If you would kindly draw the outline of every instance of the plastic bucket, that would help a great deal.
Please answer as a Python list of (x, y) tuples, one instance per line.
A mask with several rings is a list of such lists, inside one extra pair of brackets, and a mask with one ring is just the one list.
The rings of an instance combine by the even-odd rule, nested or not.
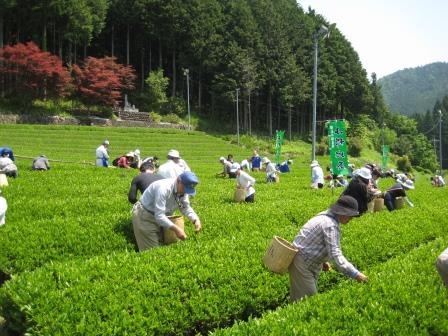
[(404, 199), (402, 197), (398, 197), (394, 199), (394, 203), (395, 209), (399, 209), (403, 208), (404, 204)]
[(375, 201), (373, 199), (372, 201), (368, 203), (367, 208), (367, 212), (368, 212), (372, 213), (374, 210)]
[(372, 211), (376, 212), (381, 211), (384, 205), (384, 199), (382, 198), (376, 198), (374, 201), (374, 210)]
[(6, 175), (2, 173), (0, 173), (0, 187), (3, 187), (8, 186), (8, 181)]
[(286, 272), (294, 257), (299, 250), (291, 244), (286, 240), (278, 236), (274, 236), (271, 242), (271, 244), (268, 248), (263, 258), (264, 265), (270, 270), (275, 273), (282, 274)]
[[(179, 240), (173, 230), (164, 228), (164, 242), (167, 246), (169, 244), (175, 243)], [(184, 229), (184, 220), (183, 216), (168, 216), (169, 219), (178, 227)]]
[(246, 190), (243, 188), (238, 188), (238, 186), (235, 190), (234, 197), (235, 202), (243, 202), (245, 200), (246, 196)]

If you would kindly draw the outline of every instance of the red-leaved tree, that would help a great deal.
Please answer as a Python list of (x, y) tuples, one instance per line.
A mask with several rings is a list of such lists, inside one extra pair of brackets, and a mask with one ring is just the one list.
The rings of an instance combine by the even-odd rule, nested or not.
[(65, 96), (70, 91), (71, 77), (67, 68), (63, 66), (61, 59), (51, 53), (42, 51), (34, 42), (28, 42), (26, 43), (19, 43), (12, 46), (8, 45), (0, 49), (0, 75), (4, 84), (4, 88), (6, 95), (34, 98), (40, 98)]
[(110, 106), (117, 106), (121, 100), (123, 92), (134, 89), (134, 84), (136, 77), (135, 71), (131, 66), (127, 66), (117, 63), (115, 57), (105, 57), (100, 59), (92, 57), (88, 57), (82, 66), (73, 65), (73, 73), (75, 80), (75, 84), (81, 99), (85, 102), (91, 104), (104, 104)]

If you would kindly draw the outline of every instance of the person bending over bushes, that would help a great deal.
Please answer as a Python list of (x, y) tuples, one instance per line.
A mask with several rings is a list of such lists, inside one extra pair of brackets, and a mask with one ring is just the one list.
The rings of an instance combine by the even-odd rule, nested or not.
[(320, 213), (308, 221), (302, 228), (293, 241), (293, 245), (298, 248), (298, 252), (295, 256), (289, 268), (290, 290), (290, 301), (293, 302), (300, 300), (307, 296), (311, 296), (317, 293), (317, 283), (321, 269), (327, 271), (331, 269), (330, 265), (327, 261), (333, 261), (339, 271), (348, 276), (360, 282), (368, 282), (368, 277), (359, 271), (344, 257), (340, 246), (341, 230), (341, 224), (346, 224), (354, 217), (359, 215), (357, 200), (350, 196), (344, 195), (339, 198), (328, 210)]

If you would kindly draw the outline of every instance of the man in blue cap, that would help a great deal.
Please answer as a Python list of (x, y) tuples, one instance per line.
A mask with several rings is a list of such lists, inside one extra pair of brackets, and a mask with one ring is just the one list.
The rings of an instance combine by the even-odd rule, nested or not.
[(185, 231), (172, 223), (168, 217), (177, 209), (193, 223), (195, 227), (195, 232), (199, 232), (202, 227), (199, 217), (191, 207), (189, 201), (189, 196), (194, 196), (196, 192), (195, 188), (199, 181), (196, 175), (192, 171), (188, 171), (181, 174), (179, 177), (159, 180), (152, 183), (144, 192), (139, 202), (136, 203), (133, 208), (133, 228), (139, 251), (143, 251), (152, 248), (157, 247), (163, 244), (163, 229), (169, 229), (173, 231), (179, 239), (184, 240), (187, 238)]

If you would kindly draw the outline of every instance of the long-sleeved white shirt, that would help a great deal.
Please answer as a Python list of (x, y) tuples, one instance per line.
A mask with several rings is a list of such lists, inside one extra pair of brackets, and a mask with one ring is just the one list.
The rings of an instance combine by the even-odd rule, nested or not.
[(269, 162), (266, 166), (266, 177), (275, 177), (276, 175), (277, 170), (275, 166), (272, 162)]
[(174, 162), (174, 161), (169, 159), (169, 160), (160, 166), (158, 170), (158, 174), (164, 178), (176, 178), (180, 175), (186, 171), (190, 171), (190, 169), (184, 160), (180, 159), (178, 163)]
[(322, 169), (320, 166), (316, 166), (312, 168), (312, 183), (315, 184), (319, 183), (324, 184), (324, 174)]
[(154, 214), (154, 218), (161, 227), (169, 228), (175, 225), (168, 219), (167, 215), (172, 215), (176, 209), (179, 209), (181, 213), (187, 217), (193, 224), (199, 217), (191, 207), (189, 201), (188, 195), (184, 195), (180, 197), (176, 195), (177, 190), (176, 187), (176, 178), (172, 178), (168, 179), (164, 179), (153, 182), (144, 192), (140, 200), (143, 207)]
[(96, 150), (96, 165), (99, 166), (103, 166), (103, 159), (109, 160), (109, 156), (107, 148), (104, 145), (100, 145)]
[(247, 173), (241, 170), (239, 174), (236, 178), (237, 184), (237, 186), (240, 186), (246, 190), (246, 197), (247, 197), (255, 193), (255, 189), (253, 187), (256, 181), (255, 178), (254, 178)]

